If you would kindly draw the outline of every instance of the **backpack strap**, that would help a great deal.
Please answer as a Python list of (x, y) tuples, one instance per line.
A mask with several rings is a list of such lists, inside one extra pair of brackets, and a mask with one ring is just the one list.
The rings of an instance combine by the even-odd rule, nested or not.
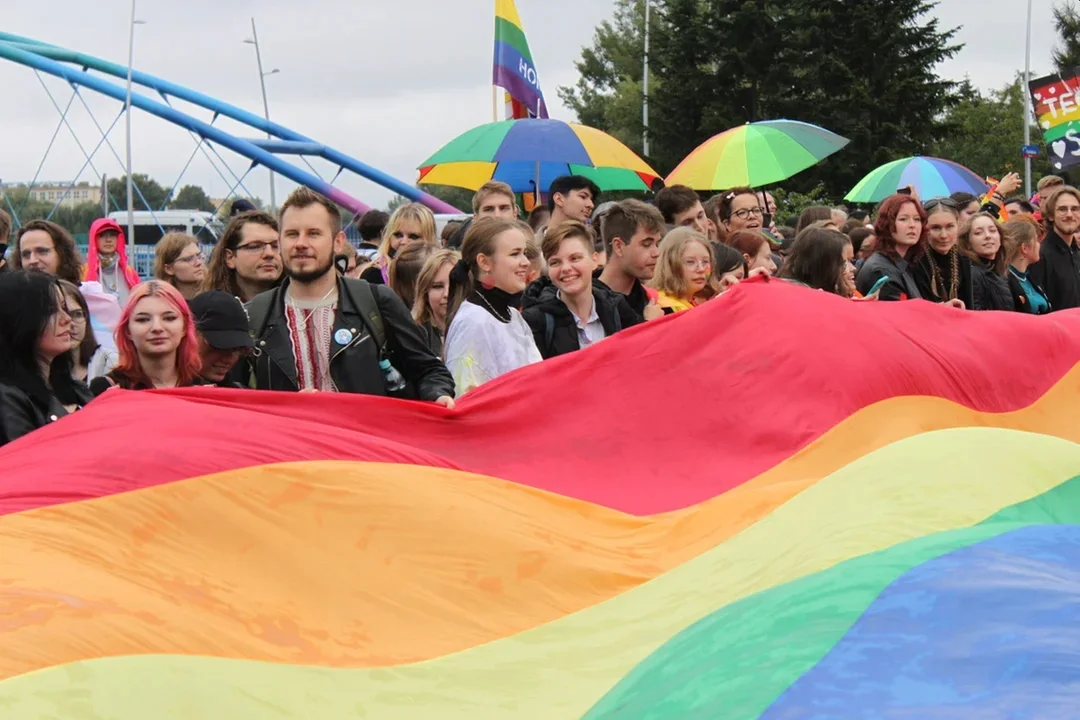
[(258, 339), (264, 331), (274, 302), (278, 294), (276, 291), (267, 292), (261, 293), (248, 302), (245, 306), (248, 314), (249, 324), (251, 329), (250, 333), (253, 339)]
[(555, 324), (553, 315), (546, 312), (544, 313), (545, 321), (545, 348), (549, 351), (551, 350), (552, 346)]
[(356, 279), (346, 278), (344, 281), (352, 302), (356, 306), (369, 330), (376, 342), (380, 352), (387, 346), (387, 336), (384, 322), (378, 307), (374, 293), (367, 281)]

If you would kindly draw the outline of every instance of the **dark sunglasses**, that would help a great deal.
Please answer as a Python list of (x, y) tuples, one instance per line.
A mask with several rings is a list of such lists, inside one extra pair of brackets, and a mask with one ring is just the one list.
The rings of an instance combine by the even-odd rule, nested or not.
[(959, 210), (959, 204), (950, 198), (945, 197), (943, 198), (934, 198), (926, 202), (923, 207), (928, 212), (935, 207), (941, 205), (954, 210)]

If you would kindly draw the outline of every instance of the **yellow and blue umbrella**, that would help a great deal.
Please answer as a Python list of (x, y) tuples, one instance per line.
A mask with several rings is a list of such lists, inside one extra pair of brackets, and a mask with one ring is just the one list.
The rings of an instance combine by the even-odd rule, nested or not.
[(980, 196), (987, 192), (988, 184), (970, 169), (952, 161), (933, 157), (915, 156), (900, 159), (880, 166), (865, 176), (845, 197), (847, 201), (868, 203), (881, 201), (893, 194), (900, 188), (912, 186), (922, 199), (948, 196), (955, 192), (967, 192)]
[(575, 174), (588, 177), (603, 190), (649, 190), (659, 188), (661, 181), (655, 170), (614, 137), (588, 126), (549, 119), (521, 119), (489, 123), (472, 129), (453, 140), (421, 164), (419, 183), (455, 186), (475, 190), (490, 180), (506, 181), (516, 193), (546, 192), (554, 178)]

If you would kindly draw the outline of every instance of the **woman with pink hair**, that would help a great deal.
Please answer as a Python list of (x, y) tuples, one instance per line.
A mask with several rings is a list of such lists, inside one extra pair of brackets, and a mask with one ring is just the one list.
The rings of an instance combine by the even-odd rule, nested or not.
[(112, 371), (92, 381), (90, 387), (96, 396), (113, 387), (136, 390), (183, 387), (197, 384), (200, 364), (195, 322), (187, 303), (174, 287), (164, 281), (153, 280), (134, 286), (121, 316), (116, 332), (116, 342), (120, 359)]
[(133, 288), (141, 282), (137, 273), (129, 264), (126, 254), (125, 235), (117, 222), (109, 218), (101, 218), (93, 222), (90, 229), (87, 256), (87, 264), (84, 280), (99, 282), (106, 293), (116, 296), (121, 306), (125, 305)]

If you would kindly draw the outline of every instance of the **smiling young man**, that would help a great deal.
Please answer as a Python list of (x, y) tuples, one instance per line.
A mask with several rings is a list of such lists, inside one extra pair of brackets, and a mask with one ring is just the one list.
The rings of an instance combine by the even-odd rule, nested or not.
[(536, 233), (536, 241), (540, 244), (549, 228), (555, 228), (561, 223), (567, 220), (575, 220), (587, 225), (594, 209), (599, 201), (600, 189), (592, 180), (580, 175), (569, 175), (555, 178), (549, 187), (549, 196), (548, 207), (550, 211), (550, 217), (546, 225), (539, 228)]
[[(341, 392), (396, 396), (435, 402), (452, 409), (455, 383), (445, 365), (433, 354), (404, 304), (390, 289), (338, 275), (333, 258), (341, 252), (346, 241), (339, 209), (324, 197), (302, 186), (291, 194), (280, 211), (280, 246), (286, 278), (281, 286), (256, 296), (248, 305), (250, 325), (257, 353), (248, 360), (249, 382), (258, 389)], [(394, 368), (405, 379), (405, 389), (395, 389)], [(381, 360), (393, 363), (384, 369)]]
[(659, 243), (665, 231), (664, 219), (658, 209), (641, 201), (631, 199), (618, 202), (606, 212), (603, 224), (603, 240), (607, 255), (607, 263), (599, 277), (593, 282), (602, 288), (623, 295), (632, 311), (643, 320), (662, 316), (662, 312), (653, 305), (655, 312), (647, 312), (650, 302), (643, 284), (652, 278), (660, 255)]
[(542, 356), (546, 359), (587, 347), (641, 321), (627, 303), (625, 297), (593, 283), (592, 277), (598, 262), (592, 232), (581, 222), (568, 220), (547, 232), (540, 249), (548, 268), (550, 283), (544, 287), (538, 298), (523, 311), (523, 316), (529, 325)]
[(1080, 230), (1080, 191), (1070, 186), (1060, 186), (1049, 195), (1042, 208), (1047, 233), (1041, 245), (1040, 260), (1029, 267), (1028, 274), (1030, 280), (1044, 289), (1052, 309), (1056, 311), (1068, 308), (1080, 307), (1080, 250), (1076, 238)]

